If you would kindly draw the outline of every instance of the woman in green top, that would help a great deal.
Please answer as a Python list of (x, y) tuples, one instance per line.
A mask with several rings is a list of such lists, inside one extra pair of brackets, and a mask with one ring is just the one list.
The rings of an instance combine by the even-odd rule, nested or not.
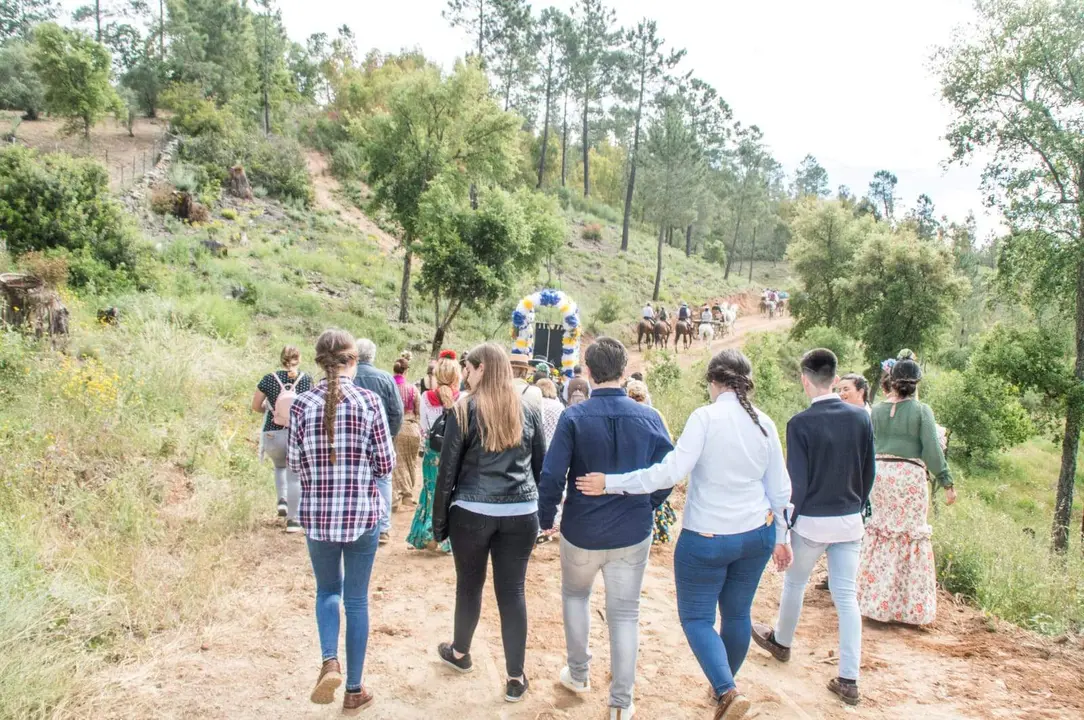
[(946, 490), (946, 503), (953, 504), (956, 496), (947, 462), (938, 439), (937, 426), (931, 409), (915, 397), (922, 374), (919, 365), (912, 359), (902, 359), (891, 368), (892, 399), (877, 405), (872, 411), (877, 457), (877, 474), (870, 499), (872, 514), (866, 525), (858, 583), (858, 601), (863, 616), (879, 621), (921, 625), (932, 624), (936, 615), (936, 579), (930, 527), (927, 518), (929, 495), (927, 472)]

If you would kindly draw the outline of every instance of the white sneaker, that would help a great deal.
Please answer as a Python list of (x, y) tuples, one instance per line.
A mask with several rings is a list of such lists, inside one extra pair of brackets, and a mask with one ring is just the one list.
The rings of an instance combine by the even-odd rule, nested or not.
[(560, 675), (560, 682), (562, 686), (574, 693), (581, 694), (589, 692), (591, 688), (589, 679), (583, 682), (575, 680), (572, 675), (569, 666), (562, 667)]
[(631, 702), (629, 708), (624, 708), (610, 707), (610, 720), (632, 720), (635, 713), (635, 704)]

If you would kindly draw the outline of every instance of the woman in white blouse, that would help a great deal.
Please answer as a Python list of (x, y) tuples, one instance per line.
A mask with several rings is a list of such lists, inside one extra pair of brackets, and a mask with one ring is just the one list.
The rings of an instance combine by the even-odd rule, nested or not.
[[(772, 556), (778, 569), (785, 569), (792, 559), (784, 514), (790, 503), (791, 487), (775, 423), (751, 405), (747, 395), (753, 390), (750, 361), (737, 350), (727, 349), (713, 357), (706, 372), (712, 403), (692, 413), (674, 451), (653, 467), (618, 475), (591, 474), (577, 479), (577, 487), (587, 495), (645, 493), (672, 486), (690, 475), (687, 500), (683, 514), (683, 528), (673, 557), (679, 616), (688, 642), (718, 698), (714, 720), (739, 720), (750, 710), (750, 703), (736, 688), (734, 677), (747, 654), (751, 636), (751, 604), (764, 569)], [(716, 607), (720, 608), (723, 619), (721, 635), (715, 631)]]

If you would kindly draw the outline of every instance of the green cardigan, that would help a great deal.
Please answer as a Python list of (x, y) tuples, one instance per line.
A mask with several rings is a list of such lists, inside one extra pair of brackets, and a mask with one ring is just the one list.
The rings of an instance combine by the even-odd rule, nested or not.
[[(913, 398), (895, 403), (881, 402), (872, 409), (872, 419), (875, 437), (876, 453), (922, 460), (930, 473), (942, 487), (951, 487), (953, 483), (945, 456), (939, 442), (936, 423), (931, 407)], [(893, 406), (896, 412), (892, 416)]]

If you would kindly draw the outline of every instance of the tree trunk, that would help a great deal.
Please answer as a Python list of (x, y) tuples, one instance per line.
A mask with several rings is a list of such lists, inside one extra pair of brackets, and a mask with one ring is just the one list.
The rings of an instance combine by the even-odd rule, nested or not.
[(548, 140), (550, 120), (552, 85), (552, 66), (547, 75), (545, 98), (545, 108), (543, 132), (538, 172), (538, 178), (536, 188), (542, 189), (548, 145)]
[(439, 293), (434, 293), (434, 324), (435, 330), (431, 348), (431, 356), (434, 360), (438, 357), (445, 335), (445, 330), (441, 322), (440, 311), (440, 297)]
[(749, 273), (748, 278), (750, 283), (752, 283), (753, 275), (754, 260), (756, 237), (757, 236), (758, 224), (755, 224), (753, 230), (751, 248), (749, 256)]
[(564, 99), (564, 105), (562, 123), (563, 121), (563, 129), (561, 155), (561, 187), (566, 187), (567, 169), (567, 158), (568, 136), (569, 129), (568, 120), (568, 93), (566, 89)]
[(590, 85), (585, 83), (584, 103), (582, 119), (583, 170), (584, 199), (590, 196), (589, 169), (589, 130), (588, 126), (589, 110), (589, 93)]
[[(1052, 533), (1052, 544), (1055, 551), (1063, 552), (1067, 551), (1079, 443), (1084, 412), (1084, 404), (1075, 389), (1071, 393), (1068, 401), (1062, 447), (1062, 452)], [(1076, 279), (1075, 338), (1075, 363), (1074, 374), (1079, 387), (1084, 380), (1084, 261), (1078, 261)], [(1084, 538), (1084, 525), (1082, 525), (1082, 538)]]
[(673, 247), (673, 229), (672, 225), (667, 227), (666, 241), (668, 246)]
[(101, 11), (100, 0), (95, 0), (95, 9), (96, 31), (96, 41), (100, 43), (101, 41)]
[(658, 301), (660, 296), (661, 279), (663, 264), (663, 244), (665, 237), (666, 230), (665, 226), (660, 226), (659, 235), (657, 246), (657, 268), (652, 301)]
[(621, 250), (628, 251), (630, 222), (636, 175), (638, 148), (645, 87), (646, 59), (641, 56), (640, 84), (632, 150), (629, 160), (629, 176), (624, 211)]
[(91, 119), (88, 115), (84, 115), (83, 119), (84, 125), (84, 139), (89, 141), (90, 137), (91, 125), (92, 127)]
[(731, 246), (727, 253), (727, 258), (724, 275), (724, 280), (728, 279), (730, 274), (735, 253), (737, 249), (738, 239), (742, 217), (742, 212), (744, 204), (744, 191), (739, 201), (739, 206), (736, 221), (734, 236)]
[(270, 135), (270, 116), (269, 95), (266, 80), (263, 84), (262, 97), (263, 113), (264, 129), (265, 135)]
[(412, 239), (408, 236), (405, 241), (405, 252), (400, 295), (400, 306), (399, 321), (404, 323), (409, 321), (409, 292), (411, 276), (412, 252)]
[(159, 0), (159, 40), (160, 62), (164, 62), (164, 0)]
[(479, 8), (478, 53), (480, 62), (483, 68), (485, 67), (484, 44), (484, 24), (485, 18), (484, 14), (485, 0), (479, 0), (478, 4)]
[(686, 246), (685, 251), (686, 257), (690, 257), (692, 253), (692, 240), (693, 224), (689, 224), (686, 229)]

